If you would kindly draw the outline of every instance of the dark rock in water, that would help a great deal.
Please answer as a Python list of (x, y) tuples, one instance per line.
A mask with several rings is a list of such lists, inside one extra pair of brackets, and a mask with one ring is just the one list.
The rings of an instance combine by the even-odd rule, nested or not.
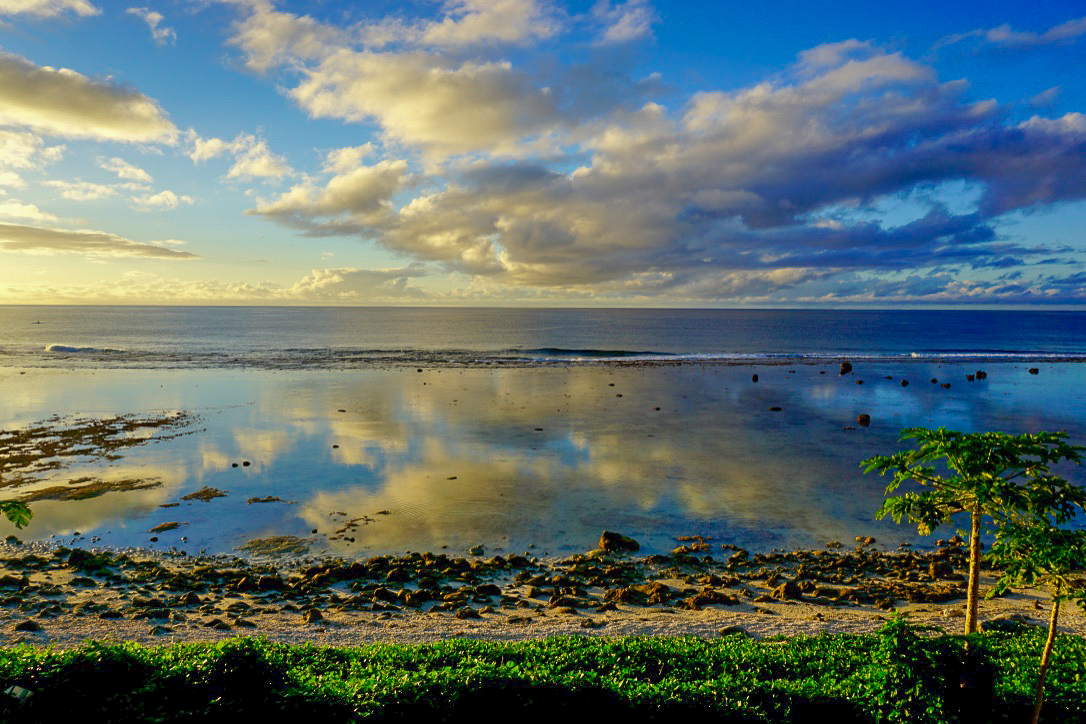
[(757, 374), (753, 374), (751, 380), (752, 378), (752, 382), (756, 383), (759, 379), (759, 377)]
[(857, 379), (856, 382), (856, 384), (860, 385), (864, 384), (864, 381), (861, 379)]
[(841, 362), (839, 374), (844, 375), (852, 372), (853, 368), (852, 364), (848, 360)]
[(934, 384), (938, 383), (938, 379), (936, 378), (931, 378), (931, 383)]
[(902, 387), (906, 387), (910, 384), (909, 383), (907, 379), (903, 379), (902, 381), (901, 379), (901, 385)]
[(858, 424), (865, 427), (870, 425), (871, 419), (869, 414), (864, 413), (857, 416), (857, 422)]
[(967, 381), (971, 382), (975, 380), (975, 374), (967, 374)]
[(602, 533), (597, 546), (607, 552), (621, 551), (634, 552), (640, 551), (640, 546), (638, 542), (632, 538), (619, 533), (605, 530)]
[(986, 379), (987, 375), (987, 373), (983, 370), (977, 370), (975, 374), (976, 379), (979, 380)]
[(1039, 374), (1039, 368), (1031, 368), (1028, 370), (1030, 375), (1035, 375)]
[(949, 389), (951, 386), (951, 384), (949, 383), (942, 383), (941, 387), (945, 389)]
[(769, 411), (772, 411), (777, 412), (782, 411), (782, 408), (779, 406), (773, 406), (769, 408)]
[(29, 619), (25, 621), (15, 625), (14, 630), (21, 632), (37, 632), (42, 630), (42, 626), (35, 621)]

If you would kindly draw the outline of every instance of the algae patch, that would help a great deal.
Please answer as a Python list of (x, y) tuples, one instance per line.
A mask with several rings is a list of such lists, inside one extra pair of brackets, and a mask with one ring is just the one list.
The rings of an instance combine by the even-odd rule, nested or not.
[(309, 553), (312, 540), (299, 538), (295, 536), (273, 536), (265, 538), (254, 539), (240, 546), (236, 550), (255, 556), (274, 556), (305, 555)]
[[(19, 429), (0, 430), (0, 489), (19, 488), (44, 482), (75, 465), (83, 466), (108, 464), (121, 459), (124, 451), (137, 446), (170, 439), (193, 432), (188, 429), (197, 418), (190, 413), (176, 411), (150, 415), (127, 414), (101, 418), (76, 418), (55, 416)], [(20, 497), (21, 501), (53, 500), (78, 500), (95, 497), (109, 491), (140, 490), (158, 486), (161, 482), (129, 479), (109, 481), (90, 475), (71, 479), (66, 486), (56, 486), (29, 492)]]
[(187, 501), (198, 500), (205, 502), (210, 502), (213, 498), (226, 497), (228, 492), (207, 486), (204, 487), (192, 493), (182, 496), (181, 500)]

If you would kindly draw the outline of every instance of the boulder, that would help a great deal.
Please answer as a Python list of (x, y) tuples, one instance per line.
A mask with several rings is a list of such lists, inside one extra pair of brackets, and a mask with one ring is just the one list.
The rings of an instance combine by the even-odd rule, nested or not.
[(638, 542), (630, 537), (611, 531), (603, 531), (599, 540), (598, 547), (608, 552), (622, 551), (627, 552), (636, 552), (640, 550), (640, 546)]

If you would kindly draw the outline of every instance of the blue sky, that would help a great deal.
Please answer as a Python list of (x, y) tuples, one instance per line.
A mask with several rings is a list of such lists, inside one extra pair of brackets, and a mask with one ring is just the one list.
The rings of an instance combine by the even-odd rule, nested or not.
[(310, 2), (175, 0), (144, 4), (90, 0), (0, 0), (0, 303), (534, 305), (562, 306), (1081, 305), (1086, 294), (1086, 20), (1081, 3), (726, 3), (505, 0)]

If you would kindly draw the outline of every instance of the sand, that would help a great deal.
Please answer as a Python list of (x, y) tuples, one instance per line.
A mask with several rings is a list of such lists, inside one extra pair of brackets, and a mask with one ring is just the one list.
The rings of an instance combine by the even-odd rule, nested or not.
[[(202, 594), (203, 608), (174, 608), (166, 619), (133, 618), (133, 598), (158, 595), (157, 588), (126, 583), (83, 588), (70, 585), (79, 572), (58, 566), (28, 574), (35, 591), (24, 595), (15, 592), (0, 601), (0, 640), (7, 646), (23, 643), (64, 649), (93, 641), (132, 641), (151, 646), (182, 642), (219, 641), (239, 636), (263, 637), (274, 641), (332, 646), (350, 646), (377, 643), (422, 643), (454, 638), (510, 641), (561, 635), (612, 636), (691, 636), (714, 638), (737, 630), (754, 637), (868, 633), (878, 630), (894, 612), (905, 613), (911, 622), (958, 634), (963, 628), (964, 600), (935, 604), (902, 604), (890, 610), (860, 605), (825, 605), (802, 601), (744, 602), (735, 606), (712, 605), (696, 611), (658, 605), (642, 606), (619, 604), (616, 611), (564, 613), (540, 605), (535, 608), (498, 608), (475, 619), (460, 619), (454, 613), (343, 611), (334, 606), (319, 607), (322, 619), (308, 622), (303, 610), (286, 610), (273, 593), (227, 591)], [(1047, 626), (1050, 607), (1045, 591), (1023, 591), (981, 603), (981, 622), (1014, 614), (1038, 626)], [(1086, 636), (1086, 615), (1077, 607), (1065, 605), (1059, 628), (1064, 633)], [(200, 561), (166, 560), (156, 554), (135, 552), (132, 556), (180, 567), (207, 564)], [(31, 619), (42, 628), (37, 631), (17, 631), (15, 626)], [(99, 618), (103, 607), (123, 613), (121, 618)], [(217, 620), (223, 629), (208, 627)], [(984, 583), (985, 589), (993, 580), (990, 575)]]

